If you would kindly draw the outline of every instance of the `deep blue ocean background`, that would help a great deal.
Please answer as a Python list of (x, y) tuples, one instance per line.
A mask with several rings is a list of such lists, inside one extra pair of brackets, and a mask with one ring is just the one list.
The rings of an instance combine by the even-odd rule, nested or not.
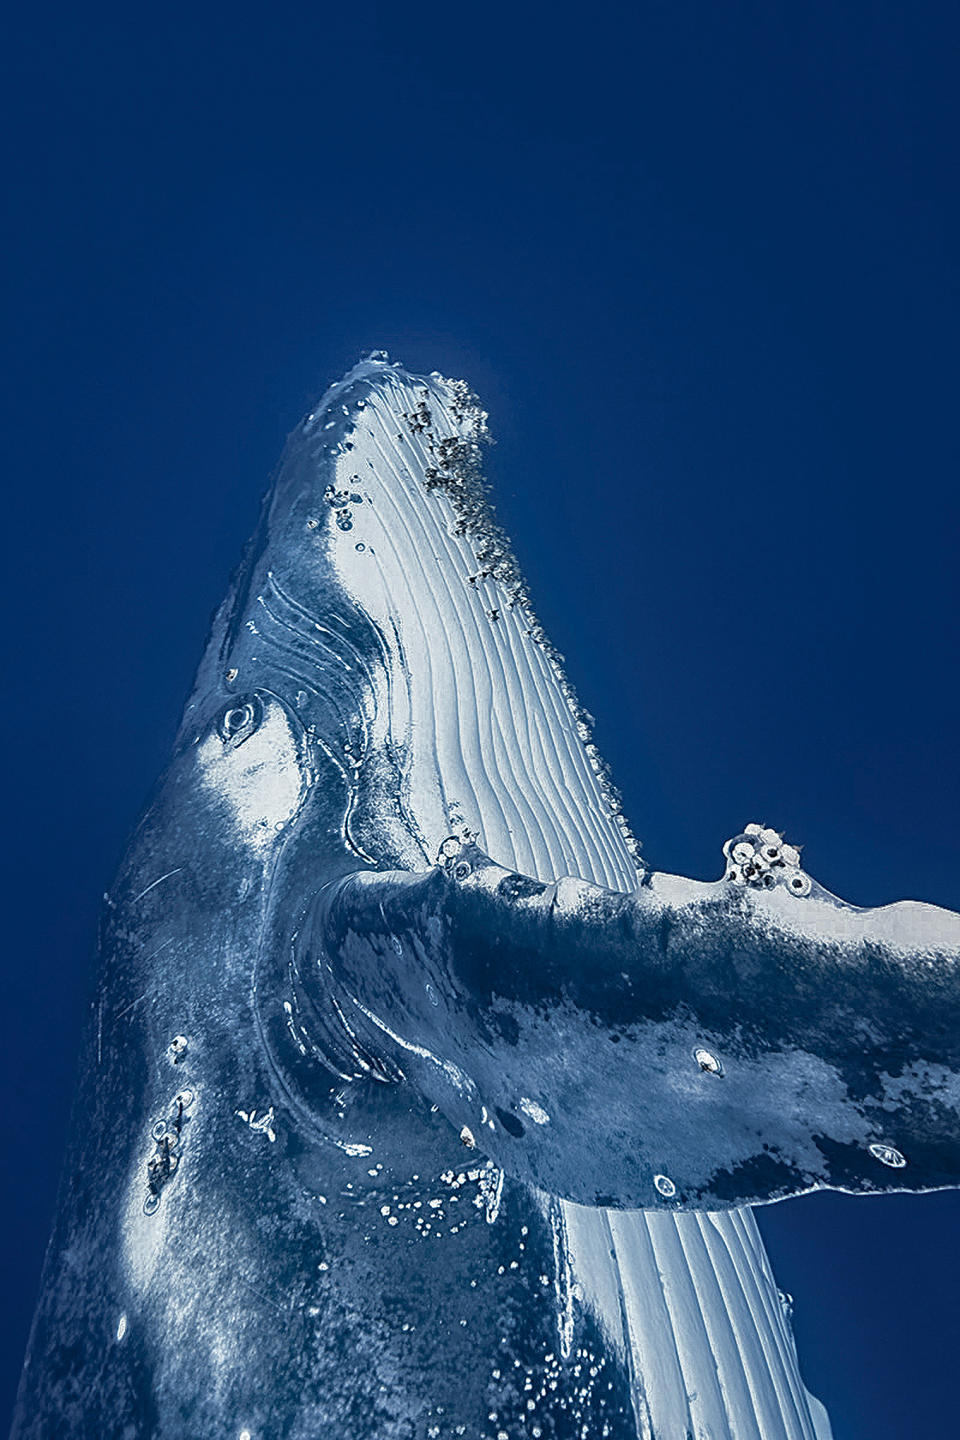
[[(960, 607), (958, 603), (958, 183), (960, 11), (948, 4), (824, 2), (440, 6), (23, 6), (7, 21), (2, 66), (4, 232), (2, 374), (5, 566), (3, 1102), (1, 1429), (13, 1397), (52, 1213), (92, 967), (98, 904), (149, 788), (164, 764), (211, 611), (223, 594), (288, 429), (364, 348), (385, 346), (410, 367), (466, 376), (486, 400), (497, 439), (489, 472), (545, 625), (566, 659), (652, 864), (704, 878), (720, 874), (722, 841), (753, 819), (784, 829), (822, 884), (864, 905), (910, 896), (960, 908)], [(804, 1377), (831, 1410), (837, 1440), (899, 1440), (956, 1434), (960, 1196), (859, 1199), (820, 1194), (760, 1214), (780, 1285), (792, 1293)]]

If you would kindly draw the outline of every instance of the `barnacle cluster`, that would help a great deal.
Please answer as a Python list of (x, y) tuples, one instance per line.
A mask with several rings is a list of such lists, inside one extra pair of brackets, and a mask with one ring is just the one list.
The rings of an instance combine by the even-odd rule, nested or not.
[[(159, 1208), (161, 1193), (180, 1164), (182, 1134), (187, 1112), (193, 1104), (194, 1096), (192, 1090), (184, 1089), (175, 1096), (170, 1104), (168, 1116), (155, 1122), (152, 1131), (155, 1148), (147, 1163), (147, 1194), (143, 1206), (144, 1214), (152, 1215)], [(176, 1037), (170, 1048), (172, 1050), (183, 1037)]]
[(800, 867), (799, 849), (785, 842), (782, 833), (755, 823), (746, 825), (741, 833), (726, 841), (722, 849), (727, 862), (725, 879), (733, 883), (769, 889), (779, 885), (787, 888), (791, 893), (802, 897), (810, 893), (812, 883), (810, 878)]
[[(332, 484), (328, 484), (324, 492), (324, 499), (334, 511), (336, 523), (339, 529), (343, 531), (351, 530), (353, 524), (353, 519), (349, 504), (358, 505), (362, 503), (362, 495), (345, 490), (337, 490)], [(315, 528), (316, 522), (308, 520), (308, 527)]]

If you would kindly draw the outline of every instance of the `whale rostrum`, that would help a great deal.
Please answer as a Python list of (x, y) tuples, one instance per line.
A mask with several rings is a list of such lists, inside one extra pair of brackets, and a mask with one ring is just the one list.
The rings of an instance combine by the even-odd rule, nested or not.
[(256, 532), (215, 619), (167, 768), (134, 834), (102, 913), (100, 960), (64, 1177), (14, 1421), (14, 1440), (52, 1435), (207, 1440), (593, 1440), (826, 1440), (830, 1421), (801, 1382), (786, 1302), (774, 1283), (749, 1205), (818, 1188), (924, 1190), (958, 1183), (958, 916), (914, 902), (861, 911), (822, 889), (781, 834), (752, 823), (725, 843), (723, 878), (705, 884), (647, 867), (558, 654), (545, 635), (506, 537), (490, 511), (481, 469), (487, 417), (464, 383), (409, 374), (378, 353), (351, 370), (291, 435)]

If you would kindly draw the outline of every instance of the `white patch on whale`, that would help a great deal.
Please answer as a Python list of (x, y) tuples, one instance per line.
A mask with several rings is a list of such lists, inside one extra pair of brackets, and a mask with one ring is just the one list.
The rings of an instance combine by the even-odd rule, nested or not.
[(550, 1114), (535, 1101), (527, 1097), (520, 1097), (519, 1107), (529, 1118), (539, 1125), (544, 1125), (550, 1123)]
[(144, 1213), (144, 1200), (148, 1192), (146, 1180), (148, 1154), (137, 1157), (129, 1183), (125, 1216), (122, 1229), (124, 1253), (129, 1279), (134, 1289), (141, 1294), (148, 1289), (164, 1253), (170, 1207), (167, 1196), (151, 1216)]
[(275, 839), (277, 831), (285, 826), (298, 811), (303, 781), (298, 744), (285, 713), (280, 705), (275, 702), (265, 704), (263, 720), (257, 730), (240, 745), (226, 747), (217, 733), (211, 733), (199, 744), (198, 757), (202, 784), (226, 802), (242, 842), (254, 851), (265, 851)]

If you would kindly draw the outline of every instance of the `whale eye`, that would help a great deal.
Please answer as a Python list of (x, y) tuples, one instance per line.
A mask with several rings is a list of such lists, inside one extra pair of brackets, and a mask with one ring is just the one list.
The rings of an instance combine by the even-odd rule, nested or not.
[(232, 701), (221, 714), (218, 723), (218, 731), (224, 743), (241, 744), (256, 731), (262, 721), (262, 706), (258, 697), (254, 695), (246, 699)]

